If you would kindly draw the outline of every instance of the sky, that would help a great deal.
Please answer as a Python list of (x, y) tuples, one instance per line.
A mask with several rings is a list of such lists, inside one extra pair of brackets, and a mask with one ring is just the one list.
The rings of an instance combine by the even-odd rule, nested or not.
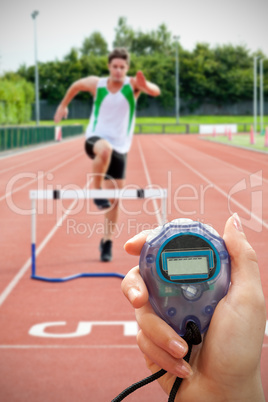
[(120, 0), (0, 0), (0, 74), (9, 71), (15, 71), (24, 63), (27, 67), (34, 64), (34, 25), (31, 14), (34, 10), (38, 10), (37, 25), (38, 60), (42, 62), (61, 60), (74, 47), (80, 48), (85, 38), (95, 31), (101, 32), (111, 49), (115, 34), (115, 29), (120, 16), (126, 17), (128, 24), (135, 30), (146, 32), (157, 29), (160, 24), (165, 23), (173, 35), (179, 35), (182, 47), (189, 50), (193, 49), (198, 42), (206, 42), (212, 46), (227, 44), (244, 45), (252, 52), (260, 50), (268, 57), (268, 0), (138, 0), (134, 1)]

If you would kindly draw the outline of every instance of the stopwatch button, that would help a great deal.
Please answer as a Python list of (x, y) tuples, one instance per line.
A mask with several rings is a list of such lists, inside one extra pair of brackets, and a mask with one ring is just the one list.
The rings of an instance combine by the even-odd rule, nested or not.
[(228, 254), (227, 251), (224, 250), (220, 252), (219, 255), (221, 260), (225, 260), (224, 259), (228, 258)]
[(188, 300), (195, 300), (200, 297), (202, 293), (201, 289), (194, 286), (189, 285), (187, 286), (183, 286), (183, 293), (184, 297)]
[(170, 317), (174, 317), (176, 315), (177, 311), (174, 307), (172, 307), (168, 309), (168, 312), (167, 312)]
[(146, 257), (146, 261), (149, 265), (150, 264), (154, 263), (155, 259), (155, 256), (152, 254), (148, 254)]
[(204, 309), (205, 310), (203, 310), (206, 315), (212, 315), (214, 311), (214, 309), (211, 305), (207, 305)]

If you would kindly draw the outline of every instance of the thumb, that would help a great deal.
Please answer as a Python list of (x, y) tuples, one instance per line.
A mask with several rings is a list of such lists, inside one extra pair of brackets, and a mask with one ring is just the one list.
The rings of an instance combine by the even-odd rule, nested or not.
[(129, 254), (134, 255), (140, 255), (142, 248), (145, 242), (148, 235), (151, 231), (152, 230), (144, 230), (127, 241), (124, 246), (125, 251)]
[[(242, 346), (245, 335), (250, 346), (247, 352), (254, 351), (255, 360), (261, 353), (261, 347), (265, 330), (266, 320), (266, 311), (265, 300), (262, 288), (256, 253), (248, 242), (242, 228), (240, 220), (237, 214), (234, 214), (226, 223), (223, 239), (224, 238), (231, 260), (231, 285), (226, 297), (226, 302), (231, 308), (231, 312), (235, 312), (236, 319), (233, 323), (239, 324), (239, 331), (244, 333), (241, 339)], [(257, 344), (258, 348), (254, 348)]]
[(135, 308), (139, 308), (145, 305), (148, 300), (149, 295), (148, 294), (147, 288), (142, 278), (139, 273), (139, 267), (137, 266), (130, 270), (123, 280), (121, 284), (121, 288), (124, 294), (133, 306)]
[(262, 292), (260, 276), (256, 253), (252, 247), (248, 242), (244, 233), (240, 219), (236, 212), (232, 217), (229, 218), (226, 224), (223, 237), (231, 259), (231, 282), (233, 290), (239, 288), (238, 296), (242, 292), (250, 292), (247, 294), (253, 294), (254, 290), (257, 292)]

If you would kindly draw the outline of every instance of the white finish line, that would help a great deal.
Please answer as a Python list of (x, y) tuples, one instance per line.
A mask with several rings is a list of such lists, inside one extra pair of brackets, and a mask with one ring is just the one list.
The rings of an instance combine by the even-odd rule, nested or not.
[(93, 327), (99, 326), (110, 327), (120, 326), (123, 327), (123, 335), (128, 337), (129, 336), (136, 336), (138, 332), (138, 326), (136, 321), (83, 321), (79, 322), (76, 331), (71, 333), (52, 333), (46, 332), (47, 328), (62, 326), (66, 325), (66, 321), (62, 321), (58, 322), (49, 322), (37, 324), (31, 327), (29, 331), (29, 335), (38, 337), (47, 338), (61, 338), (59, 339), (73, 338), (90, 335)]
[(17, 349), (97, 349), (95, 350), (104, 349), (138, 349), (138, 345), (126, 345), (122, 344), (110, 345), (32, 345), (28, 344), (30, 345), (0, 345), (0, 349), (8, 350)]

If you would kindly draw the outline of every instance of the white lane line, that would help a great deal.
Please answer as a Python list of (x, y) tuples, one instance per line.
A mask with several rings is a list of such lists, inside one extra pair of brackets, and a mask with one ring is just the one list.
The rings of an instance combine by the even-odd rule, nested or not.
[[(147, 165), (145, 159), (140, 143), (139, 139), (138, 142), (138, 146), (143, 166), (148, 184), (152, 187), (152, 183)], [(155, 198), (152, 200), (158, 223), (160, 225), (162, 225), (162, 218)]]
[[(267, 156), (268, 152), (267, 151), (263, 151), (259, 149), (249, 148), (249, 147), (232, 144), (225, 143), (220, 141), (214, 140), (211, 141), (204, 138), (200, 138), (200, 140), (206, 141), (210, 141), (209, 142), (229, 147), (230, 148), (236, 148), (241, 150), (245, 150), (251, 152), (252, 154), (254, 153), (258, 154), (257, 153), (264, 155), (266, 154)], [(244, 157), (244, 159), (255, 161), (257, 160), (253, 158), (251, 158), (247, 156), (248, 157)], [(266, 161), (262, 162), (266, 165), (267, 163)], [(255, 155), (255, 157), (258, 157), (258, 155)]]
[[(39, 161), (43, 160), (48, 158), (48, 154), (46, 154), (42, 156), (39, 155), (38, 157), (31, 159), (29, 159), (25, 162), (19, 164), (15, 164), (15, 162), (13, 166), (11, 166), (8, 168), (0, 170), (0, 174), (8, 172), (8, 171), (16, 169), (26, 165), (29, 165), (34, 162), (38, 160)], [(52, 153), (49, 154), (49, 157), (53, 157), (59, 155), (59, 150), (56, 150), (56, 152)], [(64, 151), (60, 150), (62, 156), (62, 152), (66, 153), (69, 151), (70, 153), (70, 150), (66, 149)], [(0, 162), (1, 164), (1, 160), (0, 158)]]
[[(156, 143), (176, 159), (183, 165), (194, 173), (207, 183), (212, 185), (215, 190), (228, 199), (229, 199), (229, 195), (227, 193), (214, 183), (205, 176), (198, 171), (172, 151), (171, 150), (160, 143)], [(261, 219), (251, 211), (245, 207), (239, 202), (233, 199), (232, 198), (232, 203), (233, 203), (240, 208), (249, 215), (266, 228), (268, 229), (268, 225), (265, 221)]]
[(31, 259), (30, 257), (27, 261), (19, 271), (8, 285), (1, 294), (0, 297), (0, 308), (1, 306), (9, 295), (20, 280), (31, 265)]
[[(120, 345), (0, 345), (0, 349), (5, 350), (10, 350), (15, 349), (13, 350), (24, 349), (98, 349), (139, 349), (137, 345), (122, 345), (118, 344)], [(262, 347), (264, 348), (268, 348), (268, 344), (263, 344)]]
[[(4, 290), (0, 296), (0, 308), (4, 302), (24, 275), (31, 265), (31, 257), (30, 257), (15, 276)], [(70, 205), (63, 215), (57, 222), (38, 247), (36, 251), (36, 258), (54, 235), (58, 229), (60, 227), (67, 217), (71, 212), (73, 207), (77, 202), (76, 198)], [(86, 184), (84, 188), (85, 190), (91, 182), (91, 178)]]
[[(35, 178), (26, 183), (25, 184), (18, 187), (15, 190), (7, 192), (4, 196), (0, 197), (0, 202), (6, 199), (15, 193), (19, 191), (33, 183), (38, 180), (43, 178), (44, 177), (48, 174), (53, 172), (57, 170), (74, 160), (80, 157), (83, 153), (82, 152), (78, 154), (69, 159), (62, 163), (58, 165), (57, 165), (52, 169), (39, 175)], [(6, 188), (10, 187), (9, 186), (9, 185), (13, 185), (12, 181), (11, 184), (9, 181)]]
[(1, 174), (8, 172), (8, 171), (16, 169), (26, 165), (34, 162), (38, 160), (40, 161), (41, 160), (47, 158), (47, 155), (46, 155), (42, 157), (40, 157), (40, 156), (36, 158), (29, 160), (20, 164), (15, 164), (12, 166), (8, 168), (4, 169), (1, 170), (0, 173)]
[(13, 349), (17, 350), (18, 349), (138, 349), (138, 345), (122, 345), (118, 344), (120, 345), (0, 345), (0, 349), (9, 349), (7, 350)]
[[(236, 166), (221, 159), (205, 153), (205, 152), (198, 150), (196, 150), (196, 151), (201, 153), (206, 156), (215, 160), (218, 162), (220, 162), (227, 166), (237, 170), (244, 174), (246, 174), (248, 175), (253, 173), (251, 172)], [(268, 180), (264, 178), (262, 178), (262, 181), (267, 183), (268, 185)], [(186, 148), (191, 149), (191, 147), (184, 144), (182, 145), (186, 147)], [(170, 140), (173, 141), (171, 142), (178, 145), (178, 143), (174, 141)], [(257, 161), (255, 160), (254, 160), (255, 162)]]

